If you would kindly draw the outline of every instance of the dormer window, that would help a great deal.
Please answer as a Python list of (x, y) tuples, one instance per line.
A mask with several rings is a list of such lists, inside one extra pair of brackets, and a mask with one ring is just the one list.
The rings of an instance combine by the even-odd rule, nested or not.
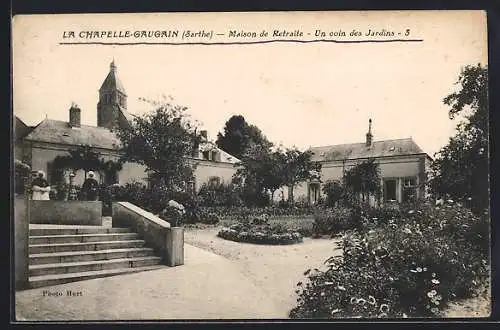
[(216, 161), (218, 160), (217, 157), (218, 154), (217, 151), (212, 151), (211, 154), (212, 158), (211, 159), (212, 161)]

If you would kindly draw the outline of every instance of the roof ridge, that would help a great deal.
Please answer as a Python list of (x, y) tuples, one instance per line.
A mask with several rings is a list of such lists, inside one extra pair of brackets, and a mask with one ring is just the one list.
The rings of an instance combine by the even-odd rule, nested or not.
[[(337, 146), (351, 145), (362, 144), (363, 144), (364, 146), (365, 142), (355, 142), (353, 143), (345, 143), (329, 145), (314, 146), (309, 148), (310, 151), (310, 149), (321, 148), (325, 148)], [(393, 139), (379, 140), (373, 141), (373, 143), (377, 143), (393, 141), (406, 140), (413, 140), (412, 137), (408, 137), (406, 138), (399, 138)]]
[[(107, 131), (112, 132), (112, 131), (105, 127), (96, 126), (92, 125), (85, 124), (81, 124), (80, 127), (91, 128), (93, 128)], [(49, 121), (61, 123), (68, 124), (69, 122), (67, 121), (56, 119), (47, 118), (43, 120), (39, 124), (34, 127), (35, 128), (45, 121)]]

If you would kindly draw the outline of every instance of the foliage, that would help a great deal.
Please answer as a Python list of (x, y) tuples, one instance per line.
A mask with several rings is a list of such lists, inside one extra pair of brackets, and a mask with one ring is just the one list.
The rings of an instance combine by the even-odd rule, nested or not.
[(351, 191), (354, 196), (361, 196), (361, 201), (366, 203), (366, 198), (371, 195), (375, 195), (377, 197), (381, 190), (380, 183), (380, 169), (374, 158), (372, 158), (361, 163), (353, 167), (346, 171), (344, 179), (345, 188)]
[(14, 159), (15, 183), (15, 188), (14, 186), (15, 193), (20, 193), (20, 194), (24, 193), (25, 185), (25, 181), (29, 176), (31, 170), (30, 166), (17, 159)]
[(255, 217), (264, 216), (270, 217), (285, 216), (310, 216), (314, 215), (316, 208), (312, 207), (302, 208), (282, 208), (274, 206), (260, 207), (254, 207), (241, 206), (237, 207), (202, 207), (204, 213), (208, 214), (210, 213), (217, 214), (219, 218), (241, 218), (255, 216)]
[(408, 316), (437, 316), (450, 300), (468, 297), (489, 273), (489, 221), (487, 216), (478, 217), (459, 204), (450, 201), (441, 208), (428, 204), (415, 205), (413, 209), (401, 209), (396, 217), (384, 220), (368, 231), (348, 232), (343, 236), (341, 246), (343, 254), (329, 258), (325, 263), (327, 269), (304, 273), (310, 278), (306, 283), (299, 283), (299, 292), (298, 306), (291, 311), (290, 316), (294, 318), (327, 318), (360, 317), (397, 318)]
[(293, 203), (294, 199), (293, 193), (294, 187), (297, 183), (312, 179), (319, 179), (319, 174), (321, 170), (321, 163), (311, 161), (312, 153), (310, 150), (302, 152), (295, 148), (290, 148), (285, 151), (283, 156), (284, 158), (283, 183), (288, 186), (289, 196), (289, 201)]
[(217, 137), (216, 143), (219, 148), (240, 159), (252, 146), (261, 146), (265, 148), (270, 148), (272, 144), (267, 139), (256, 126), (248, 124), (243, 116), (239, 115), (233, 115), (225, 124), (223, 134), (219, 133)]
[(144, 165), (150, 174), (152, 184), (162, 186), (168, 185), (172, 189), (182, 189), (193, 176), (193, 169), (186, 156), (193, 154), (194, 141), (196, 137), (194, 124), (190, 121), (186, 113), (187, 108), (165, 102), (151, 102), (157, 109), (142, 116), (134, 117), (129, 127), (116, 127), (116, 133), (122, 144), (120, 149), (123, 153), (126, 160)]
[(451, 107), (449, 111), (450, 119), (463, 118), (457, 125), (457, 132), (441, 150), (436, 154), (431, 166), (431, 175), (430, 186), (433, 193), (439, 196), (448, 196), (457, 200), (465, 200), (470, 199), (473, 211), (480, 214), (489, 206), (489, 182), (488, 175), (489, 171), (488, 160), (488, 69), (479, 64), (475, 66), (465, 66), (460, 73), (457, 83), (459, 89), (444, 98), (444, 103)]
[(54, 174), (57, 178), (58, 183), (62, 181), (62, 174), (65, 169), (70, 169), (74, 171), (81, 169), (85, 171), (85, 178), (87, 173), (87, 172), (93, 170), (105, 175), (105, 177), (112, 177), (119, 171), (122, 169), (122, 161), (120, 160), (116, 161), (112, 160), (107, 161), (99, 157), (99, 153), (94, 150), (91, 146), (87, 145), (78, 146), (74, 149), (68, 151), (68, 155), (57, 155), (52, 162)]
[(322, 188), (323, 192), (326, 196), (326, 204), (329, 206), (334, 206), (339, 202), (341, 201), (344, 195), (344, 189), (341, 182), (340, 182), (336, 180), (329, 180), (324, 183), (324, 184)]
[(222, 182), (210, 182), (208, 183), (204, 183), (200, 188), (198, 195), (200, 199), (200, 204), (204, 206), (211, 207), (215, 207), (226, 206), (228, 207), (241, 205), (242, 201), (240, 197), (233, 184), (225, 184)]
[(268, 222), (266, 217), (255, 217), (251, 220), (248, 218), (242, 218), (239, 222), (234, 224), (229, 227), (224, 227), (218, 232), (217, 236), (228, 240), (258, 244), (268, 244), (272, 245), (285, 244), (292, 244), (302, 242), (302, 235), (295, 231), (290, 231), (279, 225), (272, 225)]
[(319, 210), (315, 212), (312, 233), (314, 236), (329, 235), (333, 236), (342, 232), (346, 230), (350, 230), (354, 229), (359, 228), (358, 222), (354, 222), (355, 217), (354, 210), (351, 208), (337, 206), (337, 207)]

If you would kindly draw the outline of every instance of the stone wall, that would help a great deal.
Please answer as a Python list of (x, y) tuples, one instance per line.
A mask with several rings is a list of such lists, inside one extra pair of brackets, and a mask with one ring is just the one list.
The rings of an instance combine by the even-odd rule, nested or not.
[(14, 264), (15, 290), (27, 289), (28, 285), (29, 238), (29, 226), (27, 216), (27, 202), (25, 198), (21, 196), (16, 196), (14, 200), (14, 215), (13, 219), (14, 223)]
[(161, 257), (164, 263), (170, 266), (182, 265), (184, 262), (184, 241), (183, 228), (171, 228), (170, 224), (166, 221), (161, 219), (153, 214), (142, 209), (128, 202), (114, 202), (112, 208), (112, 227), (126, 227), (131, 228), (143, 238), (149, 246), (153, 248), (157, 254)]
[(29, 201), (30, 209), (30, 223), (35, 224), (48, 224), (71, 225), (95, 225), (100, 226), (102, 223), (102, 201), (81, 201), (31, 200)]

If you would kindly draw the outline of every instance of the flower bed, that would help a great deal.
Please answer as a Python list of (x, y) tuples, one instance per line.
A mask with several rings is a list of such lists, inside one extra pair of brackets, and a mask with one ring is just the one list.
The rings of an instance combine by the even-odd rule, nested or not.
[(293, 244), (302, 242), (304, 237), (298, 232), (289, 230), (279, 225), (270, 225), (266, 218), (256, 218), (251, 221), (241, 221), (228, 227), (224, 227), (218, 232), (217, 236), (227, 240), (257, 244), (281, 245), (282, 244)]
[(299, 305), (291, 311), (290, 316), (294, 318), (328, 318), (361, 317), (396, 318), (407, 317), (435, 317), (440, 315), (450, 301), (470, 297), (477, 288), (489, 275), (489, 216), (476, 217), (467, 209), (451, 201), (438, 209), (432, 205), (419, 205), (412, 209), (403, 209), (398, 213), (384, 215), (379, 212), (378, 216), (383, 217), (362, 225), (362, 230), (346, 232), (342, 240), (343, 256), (333, 257), (326, 261), (327, 270), (306, 271), (305, 275), (309, 277), (308, 283), (298, 283)]

